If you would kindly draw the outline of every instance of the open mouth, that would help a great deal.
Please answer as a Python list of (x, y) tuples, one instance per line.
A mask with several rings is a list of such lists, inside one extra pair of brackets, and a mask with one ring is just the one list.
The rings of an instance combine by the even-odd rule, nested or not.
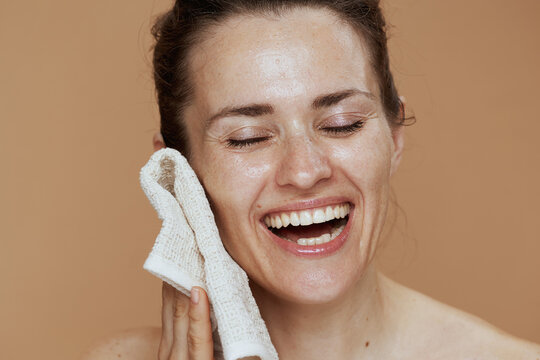
[(349, 218), (350, 206), (349, 202), (340, 204), (299, 211), (291, 211), (266, 215), (263, 220), (269, 230), (277, 236), (281, 238), (295, 243), (299, 245), (310, 246), (328, 243), (338, 237), (345, 227)]

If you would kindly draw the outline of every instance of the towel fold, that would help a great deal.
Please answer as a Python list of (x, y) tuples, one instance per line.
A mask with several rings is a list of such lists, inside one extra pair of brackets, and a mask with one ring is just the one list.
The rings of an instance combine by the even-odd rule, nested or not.
[(184, 157), (177, 150), (166, 148), (155, 152), (140, 173), (140, 183), (145, 193), (163, 223), (152, 249), (143, 266), (146, 270), (189, 296), (192, 286), (200, 286), (206, 290), (211, 304), (213, 326), (217, 328), (220, 337), (214, 336), (217, 351), (227, 360), (234, 360), (250, 356), (257, 356), (264, 360), (276, 360), (278, 356), (248, 284), (248, 278), (246, 274), (227, 252), (222, 244), (214, 218), (203, 188), (194, 172)]

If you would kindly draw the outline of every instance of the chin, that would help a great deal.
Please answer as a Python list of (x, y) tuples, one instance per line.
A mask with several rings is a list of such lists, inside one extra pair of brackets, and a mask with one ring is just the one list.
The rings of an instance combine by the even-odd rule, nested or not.
[(323, 305), (338, 302), (345, 297), (348, 292), (353, 288), (362, 275), (357, 271), (331, 270), (304, 268), (297, 271), (294, 277), (288, 276), (284, 276), (279, 283), (261, 284), (257, 283), (257, 287), (278, 300), (301, 305)]

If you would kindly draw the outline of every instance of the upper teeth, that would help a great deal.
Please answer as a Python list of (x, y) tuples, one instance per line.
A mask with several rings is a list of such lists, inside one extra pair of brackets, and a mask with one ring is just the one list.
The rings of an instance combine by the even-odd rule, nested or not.
[(265, 216), (264, 220), (265, 224), (269, 227), (280, 229), (282, 227), (287, 227), (288, 225), (297, 226), (301, 225), (303, 226), (310, 225), (314, 223), (321, 223), (335, 219), (343, 218), (349, 214), (350, 208), (348, 203), (337, 205), (306, 210), (286, 212), (275, 214)]

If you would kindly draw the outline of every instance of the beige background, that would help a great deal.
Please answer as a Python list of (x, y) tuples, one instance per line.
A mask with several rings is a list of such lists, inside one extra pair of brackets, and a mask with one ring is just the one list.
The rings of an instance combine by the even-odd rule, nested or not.
[[(72, 359), (96, 339), (125, 328), (159, 324), (161, 283), (140, 268), (161, 225), (138, 185), (138, 171), (151, 154), (151, 136), (159, 127), (150, 73), (149, 30), (152, 17), (168, 6), (169, 0), (89, 0), (7, 1), (0, 2), (0, 152), (1, 159), (0, 352), (1, 359)], [(515, 335), (540, 343), (540, 189), (539, 100), (540, 66), (540, 2), (536, 0), (387, 0), (385, 8), (392, 27), (391, 49), (394, 73), (400, 89), (419, 120), (415, 126), (407, 129), (407, 149), (402, 167), (394, 182), (397, 199), (407, 216), (399, 215), (382, 257), (383, 266), (391, 277), (428, 295), (479, 316)]]

